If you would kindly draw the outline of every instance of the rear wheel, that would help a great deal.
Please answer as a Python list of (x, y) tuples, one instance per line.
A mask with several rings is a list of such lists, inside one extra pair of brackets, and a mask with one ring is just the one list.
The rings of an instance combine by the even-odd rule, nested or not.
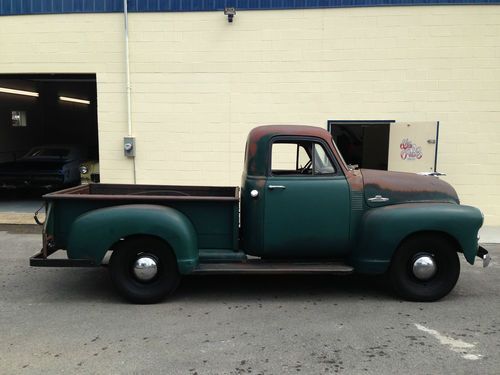
[(428, 234), (410, 238), (402, 243), (393, 257), (389, 271), (390, 280), (397, 294), (408, 300), (417, 301), (435, 301), (447, 295), (454, 287), (458, 279), (460, 271), (460, 264), (456, 250), (450, 241), (440, 235)]
[(180, 280), (176, 259), (174, 253), (166, 243), (158, 239), (150, 237), (133, 237), (120, 242), (114, 250), (110, 260), (110, 267), (111, 277), (114, 284), (119, 293), (128, 300), (134, 303), (139, 303), (146, 304), (159, 302), (174, 292), (178, 285)]

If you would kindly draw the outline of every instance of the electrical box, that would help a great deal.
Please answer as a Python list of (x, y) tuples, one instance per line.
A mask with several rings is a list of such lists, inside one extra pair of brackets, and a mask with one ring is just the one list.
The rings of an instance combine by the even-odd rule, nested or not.
[(17, 111), (11, 111), (11, 115), (12, 121), (11, 123), (13, 127), (26, 127), (27, 125), (27, 118), (26, 111), (21, 111), (15, 110)]
[(135, 141), (135, 137), (124, 137), (124, 155), (128, 157), (135, 157), (135, 147), (136, 149)]

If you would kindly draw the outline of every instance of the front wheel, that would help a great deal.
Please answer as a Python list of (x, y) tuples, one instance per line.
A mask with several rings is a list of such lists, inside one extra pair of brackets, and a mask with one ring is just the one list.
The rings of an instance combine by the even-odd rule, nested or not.
[(455, 287), (460, 271), (460, 264), (457, 253), (457, 249), (445, 238), (438, 235), (430, 234), (413, 237), (403, 242), (394, 255), (390, 265), (389, 274), (391, 282), (397, 294), (408, 300), (425, 302), (438, 300), (447, 295)]
[(110, 262), (110, 266), (111, 278), (118, 292), (128, 300), (134, 303), (146, 304), (159, 302), (175, 291), (179, 284), (180, 278), (174, 253), (166, 243), (158, 239), (149, 237), (133, 237), (120, 242), (114, 250)]

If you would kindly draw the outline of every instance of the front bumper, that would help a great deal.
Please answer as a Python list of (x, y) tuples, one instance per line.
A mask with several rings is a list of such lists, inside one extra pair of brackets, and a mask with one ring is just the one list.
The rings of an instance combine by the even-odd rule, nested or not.
[(477, 253), (477, 257), (481, 258), (483, 262), (483, 267), (487, 267), (489, 264), (491, 260), (491, 257), (486, 249), (479, 245)]

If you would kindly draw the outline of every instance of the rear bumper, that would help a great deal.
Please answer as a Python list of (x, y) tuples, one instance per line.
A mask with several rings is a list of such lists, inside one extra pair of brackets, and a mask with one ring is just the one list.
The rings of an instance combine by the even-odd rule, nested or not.
[(491, 257), (486, 249), (479, 245), (477, 253), (477, 257), (481, 258), (483, 262), (483, 267), (487, 267), (489, 264), (491, 260)]
[(57, 251), (50, 252), (48, 255), (44, 254), (44, 250), (42, 250), (31, 257), (30, 258), (30, 266), (37, 267), (94, 267), (98, 265), (91, 260), (85, 259), (79, 259), (57, 258), (48, 258)]

